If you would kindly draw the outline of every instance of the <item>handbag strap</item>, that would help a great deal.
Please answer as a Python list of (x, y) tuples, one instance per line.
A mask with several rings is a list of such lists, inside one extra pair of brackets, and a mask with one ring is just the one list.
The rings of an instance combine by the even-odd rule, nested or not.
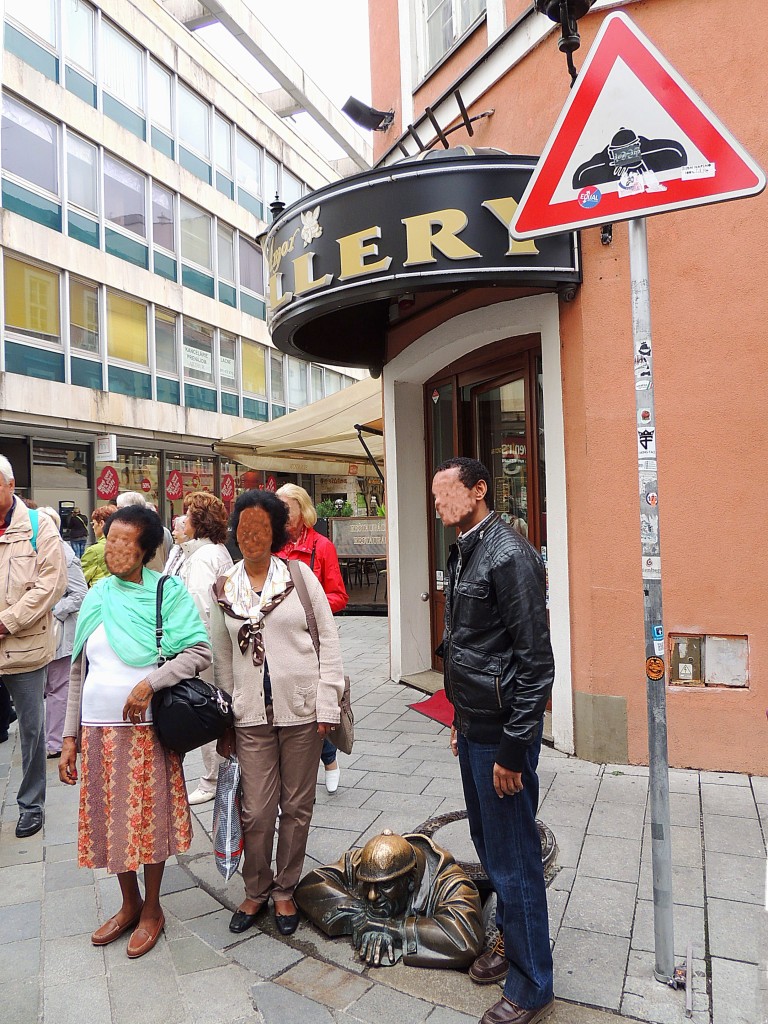
[(310, 634), (319, 662), (320, 656), (320, 646), (319, 633), (316, 619), (304, 578), (296, 561), (290, 560), (287, 564), (296, 591), (303, 606)]
[(166, 660), (162, 654), (163, 623), (162, 622), (162, 607), (163, 591), (166, 580), (170, 577), (166, 575), (162, 575), (158, 582), (156, 597), (156, 627), (155, 632), (158, 660), (158, 667), (162, 666)]

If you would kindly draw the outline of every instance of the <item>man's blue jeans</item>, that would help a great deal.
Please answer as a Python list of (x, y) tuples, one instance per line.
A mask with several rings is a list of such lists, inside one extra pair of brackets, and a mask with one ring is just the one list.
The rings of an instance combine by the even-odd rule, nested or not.
[(546, 890), (543, 871), (540, 841), (535, 820), (538, 803), (539, 786), (536, 771), (541, 743), (541, 731), (528, 749), (522, 778), (524, 790), (512, 796), (498, 797), (493, 786), (493, 768), (499, 744), (480, 744), (458, 736), (459, 758), (471, 836), (481, 862), (497, 895), (497, 924), (504, 936), (505, 952), (510, 965), (504, 989), (505, 997), (524, 1009), (536, 1009), (553, 999), (553, 966), (549, 938)]

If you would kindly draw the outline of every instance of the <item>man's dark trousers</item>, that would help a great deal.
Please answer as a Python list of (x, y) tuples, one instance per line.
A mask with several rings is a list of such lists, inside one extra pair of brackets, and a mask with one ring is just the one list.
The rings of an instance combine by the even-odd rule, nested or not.
[(498, 754), (498, 743), (482, 744), (458, 736), (459, 758), (471, 837), (481, 862), (497, 895), (497, 924), (504, 936), (505, 952), (510, 965), (504, 989), (505, 997), (524, 1009), (539, 1008), (553, 999), (553, 966), (549, 938), (547, 903), (540, 842), (535, 819), (538, 806), (539, 784), (536, 772), (541, 744), (542, 726), (537, 737), (527, 750), (525, 765), (522, 773), (523, 791), (500, 799), (493, 788), (493, 766)]

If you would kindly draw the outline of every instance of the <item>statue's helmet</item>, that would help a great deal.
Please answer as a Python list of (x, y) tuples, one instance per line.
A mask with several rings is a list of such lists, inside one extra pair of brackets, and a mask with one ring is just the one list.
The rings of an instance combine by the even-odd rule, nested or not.
[(364, 882), (382, 883), (404, 875), (416, 866), (416, 857), (412, 846), (402, 836), (394, 834), (389, 830), (385, 831), (367, 842), (362, 851), (357, 873), (357, 878)]

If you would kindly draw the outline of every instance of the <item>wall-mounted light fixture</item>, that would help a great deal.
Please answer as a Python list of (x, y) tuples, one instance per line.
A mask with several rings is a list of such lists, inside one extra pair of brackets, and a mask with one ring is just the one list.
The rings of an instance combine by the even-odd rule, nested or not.
[(580, 38), (577, 27), (578, 20), (588, 12), (596, 0), (534, 0), (534, 7), (537, 12), (545, 15), (552, 21), (561, 24), (561, 36), (557, 43), (561, 52), (565, 53), (573, 85), (577, 76), (577, 72), (572, 55), (580, 46)]
[(365, 104), (354, 97), (350, 96), (341, 109), (354, 123), (369, 131), (386, 131), (394, 121), (394, 111), (381, 111)]

